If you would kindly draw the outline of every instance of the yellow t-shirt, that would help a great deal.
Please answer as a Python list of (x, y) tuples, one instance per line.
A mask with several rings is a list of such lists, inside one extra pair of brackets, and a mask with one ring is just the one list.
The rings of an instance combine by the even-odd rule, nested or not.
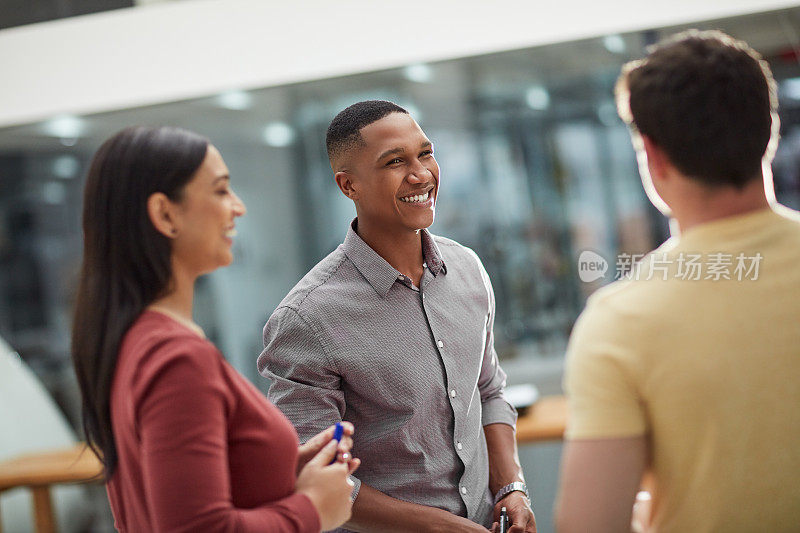
[(653, 490), (653, 529), (660, 532), (800, 531), (800, 214), (781, 206), (722, 219), (692, 228), (680, 237), (671, 239), (644, 259), (637, 274), (599, 290), (591, 297), (574, 330), (568, 347), (565, 388), (570, 399), (571, 417), (567, 432), (567, 439), (613, 438), (646, 435), (652, 453), (651, 468), (656, 484)]

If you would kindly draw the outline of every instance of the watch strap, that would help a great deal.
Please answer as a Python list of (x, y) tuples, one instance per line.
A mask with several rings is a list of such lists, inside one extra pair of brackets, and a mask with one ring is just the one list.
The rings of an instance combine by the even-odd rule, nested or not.
[(515, 481), (503, 487), (498, 491), (494, 498), (494, 503), (495, 505), (501, 500), (509, 494), (513, 492), (518, 491), (525, 493), (526, 498), (530, 499), (527, 487), (525, 483), (519, 481)]

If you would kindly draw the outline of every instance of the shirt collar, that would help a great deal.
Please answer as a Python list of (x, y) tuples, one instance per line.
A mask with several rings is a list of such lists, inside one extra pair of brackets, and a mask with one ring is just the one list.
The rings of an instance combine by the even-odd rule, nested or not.
[[(398, 280), (401, 273), (393, 267), (367, 244), (356, 232), (357, 218), (350, 224), (343, 246), (343, 250), (346, 255), (381, 297), (386, 296), (394, 282)], [(442, 272), (446, 273), (446, 268), (439, 249), (433, 238), (426, 228), (421, 232), (423, 257), (429, 269), (435, 276)]]
[(427, 229), (423, 229), (421, 233), (422, 237), (422, 245), (423, 257), (428, 267), (434, 276), (438, 276), (439, 272), (443, 272), (446, 274), (447, 270), (440, 251), (433, 237)]

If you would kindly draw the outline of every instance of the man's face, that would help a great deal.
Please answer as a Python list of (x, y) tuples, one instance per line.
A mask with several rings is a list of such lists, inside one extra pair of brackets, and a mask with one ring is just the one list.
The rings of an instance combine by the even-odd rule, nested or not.
[(434, 157), (432, 144), (418, 125), (409, 115), (402, 113), (393, 113), (361, 129), (361, 133), (365, 146), (353, 148), (348, 172), (352, 177), (353, 186), (360, 224), (370, 225), (385, 231), (414, 231), (428, 227), (433, 223), (439, 178), (439, 167)]

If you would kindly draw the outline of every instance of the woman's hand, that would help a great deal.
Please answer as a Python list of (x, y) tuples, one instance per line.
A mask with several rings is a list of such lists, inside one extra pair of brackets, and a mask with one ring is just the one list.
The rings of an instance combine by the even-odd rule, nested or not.
[[(304, 444), (300, 445), (298, 449), (298, 460), (297, 471), (298, 475), (303, 468), (333, 437), (335, 425), (330, 427), (316, 435)], [(360, 461), (352, 458), (350, 451), (353, 443), (352, 436), (354, 432), (354, 426), (349, 422), (342, 422), (344, 429), (342, 438), (337, 448), (337, 460), (349, 464), (351, 474), (358, 467)]]
[[(329, 464), (339, 453), (336, 441), (329, 439), (327, 444), (312, 458), (305, 465), (300, 472), (296, 484), (296, 492), (307, 496), (311, 501), (319, 515), (322, 530), (334, 529), (345, 522), (351, 517), (352, 503), (350, 498), (354, 483), (349, 478), (349, 474), (354, 470), (347, 461), (340, 460)], [(353, 459), (358, 467), (358, 459)]]

